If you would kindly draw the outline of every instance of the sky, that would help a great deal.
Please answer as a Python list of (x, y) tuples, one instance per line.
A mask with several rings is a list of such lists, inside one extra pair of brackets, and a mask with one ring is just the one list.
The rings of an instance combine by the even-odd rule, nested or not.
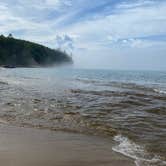
[(73, 56), (74, 62), (74, 66), (77, 68), (94, 68), (136, 70), (166, 70), (166, 0), (0, 0), (0, 34), (9, 35), (7, 34), (12, 33), (14, 37), (36, 42), (52, 48), (59, 48), (66, 51)]

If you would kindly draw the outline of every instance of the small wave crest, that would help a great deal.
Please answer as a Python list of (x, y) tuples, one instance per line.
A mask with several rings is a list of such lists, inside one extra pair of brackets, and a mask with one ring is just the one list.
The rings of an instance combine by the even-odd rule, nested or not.
[(155, 92), (162, 94), (166, 94), (166, 91), (157, 89), (154, 89)]
[(121, 135), (116, 135), (114, 138), (115, 141), (119, 143), (119, 144), (113, 147), (113, 151), (120, 153), (135, 160), (135, 162), (136, 166), (164, 166), (166, 165), (166, 161), (162, 161), (159, 156), (153, 156), (153, 157), (149, 155), (143, 147), (129, 140), (128, 138)]

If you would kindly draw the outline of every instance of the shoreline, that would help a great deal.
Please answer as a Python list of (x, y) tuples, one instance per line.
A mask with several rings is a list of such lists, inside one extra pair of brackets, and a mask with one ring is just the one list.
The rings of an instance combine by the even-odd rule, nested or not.
[(17, 166), (46, 166), (44, 165), (51, 166), (93, 166), (91, 165), (100, 166), (102, 165), (107, 166), (135, 166), (134, 161), (127, 157), (113, 151), (112, 146), (114, 145), (113, 141), (95, 136), (84, 135), (82, 134), (73, 133), (58, 131), (53, 131), (22, 127), (17, 127), (1, 124), (0, 125), (0, 161), (3, 166), (10, 166), (8, 165)]

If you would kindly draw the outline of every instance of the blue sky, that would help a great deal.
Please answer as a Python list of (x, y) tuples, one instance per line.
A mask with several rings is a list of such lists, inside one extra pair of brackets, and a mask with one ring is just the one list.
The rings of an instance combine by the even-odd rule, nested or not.
[(2, 0), (0, 3), (0, 33), (7, 35), (7, 34), (11, 33), (16, 37), (40, 43), (48, 46), (52, 48), (60, 48), (68, 52), (72, 52), (75, 63), (75, 67), (88, 68), (104, 68), (119, 69), (162, 70), (166, 70), (166, 0)]

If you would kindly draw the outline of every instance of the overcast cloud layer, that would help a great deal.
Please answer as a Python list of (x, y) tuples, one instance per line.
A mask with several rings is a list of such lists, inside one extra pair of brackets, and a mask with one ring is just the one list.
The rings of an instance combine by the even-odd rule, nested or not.
[(16, 37), (40, 43), (53, 48), (60, 48), (70, 53), (72, 52), (76, 67), (93, 68), (131, 69), (166, 70), (166, 0), (2, 0), (0, 3), (0, 33), (7, 35), (11, 33)]

